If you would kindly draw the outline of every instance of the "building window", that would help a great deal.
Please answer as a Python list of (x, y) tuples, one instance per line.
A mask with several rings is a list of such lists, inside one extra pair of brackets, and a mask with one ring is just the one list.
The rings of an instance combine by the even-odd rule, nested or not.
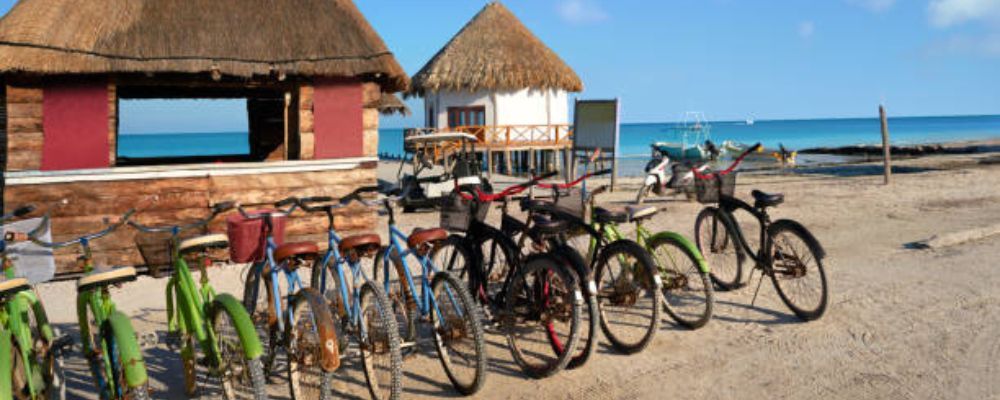
[(486, 124), (485, 106), (476, 106), (472, 107), (448, 107), (448, 123), (449, 127), (474, 126), (482, 126)]
[(250, 154), (249, 131), (246, 99), (143, 99), (139, 100), (120, 100), (119, 105), (119, 127), (116, 156), (118, 165), (167, 163), (171, 160), (194, 162), (202, 161), (208, 162), (247, 158)]

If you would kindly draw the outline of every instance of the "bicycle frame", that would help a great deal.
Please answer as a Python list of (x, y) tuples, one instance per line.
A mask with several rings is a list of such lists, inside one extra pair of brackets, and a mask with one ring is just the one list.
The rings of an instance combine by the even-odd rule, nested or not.
[[(361, 335), (366, 334), (364, 324), (358, 324), (361, 315), (360, 304), (360, 282), (367, 282), (368, 278), (361, 267), (360, 259), (353, 262), (342, 256), (339, 251), (339, 244), (342, 240), (332, 228), (328, 232), (328, 249), (318, 265), (322, 266), (319, 285), (315, 286), (321, 294), (325, 294), (327, 287), (326, 283), (328, 267), (332, 261), (335, 268), (339, 294), (343, 302), (342, 311), (351, 325), (361, 326)], [(346, 278), (343, 267), (346, 263), (351, 270), (352, 276), (354, 281), (349, 292)]]
[[(719, 211), (735, 227), (738, 243), (743, 254), (750, 257), (759, 266), (770, 266), (770, 261), (767, 256), (768, 251), (771, 247), (771, 241), (769, 235), (766, 234), (768, 225), (770, 224), (770, 217), (764, 210), (760, 210), (741, 200), (735, 197), (722, 195), (720, 196)], [(742, 227), (738, 224), (733, 215), (733, 211), (741, 209), (746, 211), (756, 218), (759, 228), (760, 226), (759, 237), (760, 248), (756, 251), (751, 248), (744, 235)]]
[[(5, 367), (0, 374), (0, 394), (13, 396), (12, 389), (10, 385), (13, 372), (11, 368), (13, 361), (12, 339), (17, 342), (24, 369), (25, 376), (34, 376), (36, 364), (30, 361), (35, 339), (25, 318), (29, 312), (33, 314), (40, 329), (41, 339), (51, 344), (54, 338), (54, 333), (48, 322), (41, 302), (36, 293), (29, 288), (18, 292), (5, 300), (0, 310), (0, 347), (5, 347), (0, 353), (0, 363)], [(34, 379), (27, 379), (26, 382), (30, 396), (38, 396), (42, 388), (38, 387)], [(5, 274), (8, 279), (13, 278), (13, 264), (4, 255), (3, 260)]]
[(280, 333), (285, 331), (285, 321), (283, 318), (287, 316), (290, 320), (292, 316), (290, 310), (283, 310), (281, 306), (282, 300), (280, 287), (278, 281), (279, 275), (284, 273), (288, 286), (287, 293), (294, 293), (305, 288), (297, 271), (288, 269), (286, 263), (277, 263), (274, 259), (274, 252), (278, 246), (274, 240), (270, 233), (270, 219), (269, 215), (265, 220), (269, 227), (266, 243), (265, 259), (261, 262), (254, 263), (255, 273), (262, 275), (264, 266), (266, 265), (270, 266), (270, 291), (272, 303), (268, 306), (273, 308)]
[[(390, 234), (390, 245), (386, 248), (383, 259), (384, 276), (389, 276), (390, 258), (394, 250), (399, 256), (404, 276), (408, 286), (411, 290), (410, 294), (421, 314), (425, 316), (434, 311), (439, 316), (443, 315), (439, 309), (431, 289), (429, 276), (438, 272), (428, 255), (419, 255), (414, 250), (402, 245), (399, 240), (407, 241), (407, 236), (391, 222), (389, 226)], [(422, 269), (420, 296), (416, 291), (413, 278), (406, 260), (411, 255), (415, 255)], [(384, 284), (385, 293), (390, 293), (390, 282), (387, 278)], [(456, 307), (456, 312), (462, 313), (460, 309)]]
[[(695, 245), (689, 240), (681, 235), (674, 232), (666, 231), (659, 232), (654, 234), (650, 231), (642, 224), (636, 224), (636, 242), (648, 251), (658, 267), (663, 265), (648, 244), (655, 238), (661, 236), (669, 236), (698, 256), (697, 261), (700, 272), (708, 273), (710, 268)], [(603, 227), (595, 227), (595, 230), (600, 228), (605, 239), (610, 242), (625, 239), (625, 237), (615, 224), (607, 224)], [(597, 241), (591, 236), (588, 253), (588, 257), (592, 258), (596, 249)]]

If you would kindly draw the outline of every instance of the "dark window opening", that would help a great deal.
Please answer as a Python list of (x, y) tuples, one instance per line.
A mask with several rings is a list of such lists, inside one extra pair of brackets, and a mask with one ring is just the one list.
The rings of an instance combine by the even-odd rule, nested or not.
[(485, 125), (485, 106), (478, 106), (474, 107), (448, 107), (448, 121), (449, 127), (472, 126), (480, 126)]

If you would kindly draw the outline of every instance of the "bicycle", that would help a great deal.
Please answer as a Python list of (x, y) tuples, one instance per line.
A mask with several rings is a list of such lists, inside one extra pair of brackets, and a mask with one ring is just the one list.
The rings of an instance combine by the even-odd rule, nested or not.
[[(511, 187), (496, 194), (486, 194), (476, 187), (464, 187), (458, 186), (442, 211), (442, 225), (466, 234), (452, 234), (439, 249), (446, 260), (444, 270), (455, 272), (468, 281), (469, 291), (476, 294), (475, 298), (490, 315), (493, 322), (499, 324), (505, 335), (514, 360), (528, 376), (536, 379), (554, 375), (568, 366), (580, 341), (584, 298), (579, 285), (580, 280), (570, 264), (558, 253), (541, 251), (523, 255), (511, 237), (502, 231), (483, 222), (492, 202), (501, 200), (505, 225), (508, 218), (520, 223), (507, 214), (507, 206), (510, 198), (556, 174), (551, 173)], [(456, 265), (461, 257), (462, 265)]]
[[(381, 202), (388, 215), (389, 244), (380, 249), (375, 258), (373, 277), (377, 282), (381, 265), (384, 288), (398, 322), (404, 322), (399, 327), (402, 339), (408, 342), (416, 342), (418, 319), (432, 325), (434, 343), (443, 368), (454, 388), (463, 395), (471, 395), (479, 391), (485, 383), (487, 360), (483, 326), (479, 310), (465, 286), (449, 273), (438, 269), (433, 259), (432, 251), (438, 251), (450, 234), (443, 228), (417, 229), (409, 235), (404, 234), (396, 225), (393, 203), (406, 196), (385, 197)], [(419, 294), (407, 260), (412, 256), (421, 268)], [(378, 187), (359, 188), (348, 200), (361, 200), (359, 193), (378, 192)]]
[[(820, 318), (825, 311), (828, 301), (828, 288), (822, 260), (827, 254), (813, 234), (798, 222), (788, 219), (781, 219), (772, 222), (768, 209), (782, 204), (785, 197), (781, 194), (772, 194), (754, 190), (750, 193), (755, 202), (752, 206), (734, 196), (736, 176), (736, 168), (748, 154), (760, 148), (759, 143), (739, 156), (726, 170), (704, 174), (695, 171), (698, 202), (709, 204), (698, 215), (695, 225), (696, 245), (703, 254), (713, 257), (711, 279), (724, 290), (733, 290), (742, 286), (743, 265), (747, 258), (756, 263), (747, 281), (752, 281), (753, 270), (761, 270), (762, 274), (751, 304), (755, 303), (764, 275), (769, 276), (780, 298), (798, 318), (807, 321)], [(759, 228), (759, 247), (755, 251), (748, 242), (734, 215), (738, 209), (752, 215)], [(793, 289), (802, 289), (809, 283), (818, 283), (818, 289), (807, 290), (806, 297), (814, 299), (814, 304), (800, 305), (791, 295)]]
[[(328, 302), (335, 324), (338, 328), (339, 350), (342, 354), (347, 348), (346, 336), (339, 332), (351, 333), (360, 348), (363, 367), (372, 398), (399, 398), (402, 390), (402, 362), (398, 332), (388, 299), (380, 287), (374, 281), (369, 280), (362, 267), (362, 259), (374, 256), (381, 246), (379, 235), (365, 234), (342, 238), (336, 233), (334, 223), (334, 210), (348, 206), (351, 200), (349, 195), (338, 204), (309, 205), (313, 203), (329, 203), (334, 201), (331, 197), (289, 198), (278, 203), (282, 206), (291, 205), (291, 209), (300, 208), (305, 212), (326, 214), (328, 224), (328, 248), (322, 257), (316, 259), (311, 271), (310, 287), (318, 291)], [(345, 273), (345, 265), (354, 279), (348, 283)]]
[(61, 242), (48, 242), (36, 237), (47, 229), (49, 222), (49, 215), (44, 216), (38, 228), (28, 234), (29, 240), (43, 247), (60, 248), (79, 245), (84, 253), (77, 259), (77, 265), (81, 266), (85, 275), (77, 281), (77, 310), (83, 353), (87, 360), (97, 390), (101, 399), (149, 399), (148, 376), (135, 331), (127, 315), (118, 310), (111, 296), (110, 287), (137, 280), (136, 270), (132, 267), (95, 268), (90, 245), (91, 241), (108, 235), (125, 225), (135, 210), (133, 209), (124, 214), (116, 223), (106, 225), (104, 230)]
[[(657, 268), (661, 281), (662, 303), (667, 314), (680, 325), (690, 329), (698, 329), (707, 324), (711, 318), (714, 306), (714, 292), (711, 281), (709, 266), (694, 243), (679, 233), (668, 231), (653, 233), (643, 224), (658, 213), (659, 209), (654, 206), (628, 205), (622, 210), (611, 210), (595, 206), (596, 196), (606, 190), (608, 186), (602, 186), (590, 193), (587, 200), (595, 214), (592, 218), (603, 223), (593, 222), (591, 226), (609, 242), (625, 239), (625, 235), (618, 228), (619, 224), (634, 223), (636, 232), (635, 241), (648, 252)], [(587, 261), (593, 259), (596, 253), (598, 241), (591, 236), (585, 252)]]
[[(188, 224), (176, 225), (149, 226), (130, 220), (129, 225), (144, 233), (170, 233), (170, 253), (173, 270), (166, 287), (168, 333), (179, 340), (185, 380), (185, 391), (188, 396), (222, 397), (228, 400), (237, 399), (263, 400), (268, 399), (261, 356), (263, 351), (251, 318), (238, 300), (228, 293), (217, 294), (210, 284), (207, 273), (207, 252), (212, 249), (225, 249), (230, 244), (225, 234), (209, 234), (180, 240), (181, 232), (205, 227), (218, 215), (232, 208), (232, 203), (215, 204), (209, 217)], [(200, 279), (197, 285), (185, 256), (196, 255)]]
[[(70, 345), (70, 337), (58, 335), (49, 323), (44, 306), (27, 279), (17, 276), (13, 258), (7, 255), (7, 245), (14, 242), (22, 242), (28, 240), (24, 233), (7, 232), (0, 239), (0, 256), (3, 268), (3, 278), (0, 282), (0, 374), (0, 399), (65, 399), (66, 388), (62, 357), (63, 350)], [(31, 205), (15, 209), (12, 213), (0, 216), (0, 223), (23, 217), (35, 209)]]
[[(279, 246), (274, 235), (274, 218), (288, 215), (288, 210), (265, 210), (249, 212), (237, 203), (235, 207), (245, 220), (262, 220), (263, 255), (252, 263), (246, 277), (244, 289), (243, 305), (252, 318), (258, 334), (262, 339), (264, 369), (268, 375), (274, 372), (274, 365), (279, 348), (286, 350), (288, 365), (286, 369), (290, 395), (294, 400), (332, 399), (332, 375), (340, 365), (339, 342), (332, 316), (321, 294), (314, 289), (305, 287), (298, 273), (300, 267), (311, 267), (319, 252), (318, 246), (311, 242), (286, 243)], [(282, 296), (279, 278), (283, 274), (287, 280), (286, 296)], [(266, 302), (259, 302), (261, 288), (266, 294)]]
[[(523, 207), (529, 214), (529, 224), (521, 228), (521, 244), (530, 239), (537, 245), (544, 244), (567, 255), (566, 259), (577, 265), (575, 269), (587, 271), (586, 295), (596, 299), (597, 313), (591, 315), (592, 321), (599, 322), (602, 331), (615, 349), (626, 354), (632, 354), (644, 350), (651, 342), (659, 326), (662, 283), (654, 262), (644, 247), (629, 239), (606, 237), (602, 234), (606, 226), (615, 222), (614, 214), (597, 206), (592, 212), (594, 225), (589, 224), (586, 219), (587, 179), (609, 173), (610, 169), (586, 174), (574, 181), (563, 184), (540, 184), (541, 189), (553, 189), (554, 201), (550, 202), (537, 200), (521, 202)], [(583, 258), (573, 238), (582, 236), (590, 238), (593, 242), (592, 254), (587, 258)], [(568, 198), (569, 190), (582, 183), (580, 199)], [(550, 225), (557, 227), (543, 234), (533, 232), (532, 223), (535, 227)], [(591, 343), (597, 342), (593, 327), (586, 337)], [(581, 353), (584, 360), (590, 355)]]

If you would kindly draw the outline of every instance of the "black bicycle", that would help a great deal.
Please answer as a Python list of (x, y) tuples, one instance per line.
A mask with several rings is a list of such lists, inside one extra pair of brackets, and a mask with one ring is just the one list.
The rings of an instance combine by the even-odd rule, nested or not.
[(514, 241), (500, 230), (483, 222), (491, 204), (499, 200), (506, 204), (509, 198), (556, 174), (552, 173), (508, 188), (500, 193), (488, 194), (475, 187), (457, 186), (442, 208), (442, 225), (454, 231), (465, 232), (450, 236), (439, 257), (439, 265), (468, 281), (470, 291), (493, 322), (499, 324), (506, 337), (515, 362), (531, 377), (538, 378), (550, 376), (564, 369), (570, 362), (579, 343), (583, 296), (580, 289), (579, 279), (567, 262), (552, 252), (536, 252), (522, 256)]
[[(761, 270), (762, 274), (751, 304), (755, 301), (765, 274), (770, 277), (782, 301), (802, 320), (815, 320), (822, 316), (828, 304), (828, 288), (822, 261), (826, 253), (814, 235), (801, 224), (789, 219), (771, 220), (768, 209), (782, 204), (785, 197), (781, 194), (752, 190), (753, 205), (734, 197), (737, 167), (746, 156), (760, 148), (759, 143), (739, 156), (726, 170), (704, 174), (694, 170), (697, 199), (700, 203), (710, 204), (699, 213), (695, 225), (696, 245), (709, 262), (713, 282), (723, 290), (733, 290), (744, 286), (743, 270), (748, 258), (756, 264), (746, 282), (752, 281), (753, 270)], [(748, 241), (735, 214), (741, 210), (750, 214), (758, 227), (758, 248), (754, 249)]]

